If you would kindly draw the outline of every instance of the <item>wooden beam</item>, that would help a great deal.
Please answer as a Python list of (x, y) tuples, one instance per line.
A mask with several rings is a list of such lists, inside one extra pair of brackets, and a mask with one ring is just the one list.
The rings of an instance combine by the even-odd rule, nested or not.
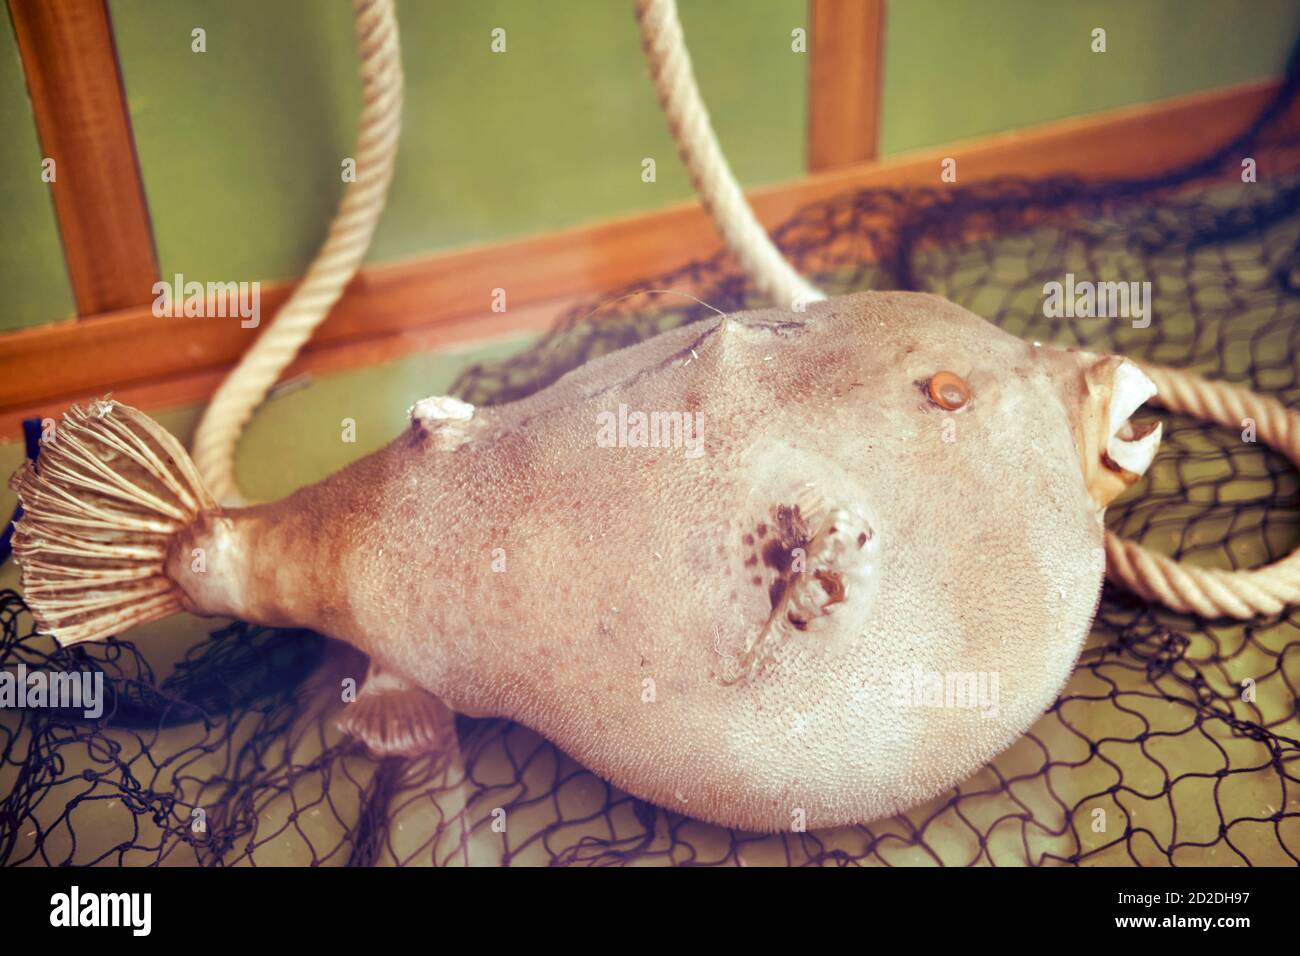
[(809, 0), (811, 32), (808, 116), (807, 170), (817, 172), (874, 159), (878, 156), (881, 107), (886, 7), (886, 0)]
[[(647, 213), (417, 260), (363, 269), (290, 371), (335, 369), (378, 361), (418, 348), (490, 337), (503, 332), (544, 329), (574, 303), (714, 254), (720, 246), (708, 215), (694, 202)], [(1036, 177), (1065, 172), (1096, 181), (1156, 174), (1196, 158), (1239, 133), (1277, 90), (1276, 81), (1266, 81), (1053, 123), (857, 165), (754, 191), (750, 196), (760, 221), (770, 227), (786, 221), (808, 204), (869, 187), (939, 186), (942, 159), (957, 158), (961, 185), (1002, 176)], [(44, 413), (111, 390), (126, 401), (137, 395), (147, 408), (205, 399), (261, 329), (244, 329), (237, 318), (157, 318), (146, 305), (99, 317), (95, 321), (47, 325), (0, 335), (0, 438), (17, 435), (22, 416)], [(263, 329), (292, 287), (280, 285), (262, 291)], [(508, 311), (493, 314), (489, 304), (495, 287), (506, 289)], [(1300, 149), (1287, 156), (1300, 168)]]
[(149, 303), (159, 269), (115, 51), (106, 0), (8, 0), (44, 158), (54, 160), (53, 200), (72, 289), (79, 315), (86, 316)]

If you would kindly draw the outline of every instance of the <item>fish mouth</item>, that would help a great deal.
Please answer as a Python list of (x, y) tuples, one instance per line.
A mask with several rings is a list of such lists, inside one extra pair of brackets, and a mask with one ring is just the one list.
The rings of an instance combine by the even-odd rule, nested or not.
[(1130, 418), (1138, 409), (1157, 394), (1156, 385), (1133, 363), (1122, 360), (1115, 372), (1108, 418), (1108, 437), (1106, 449), (1109, 468), (1132, 475), (1134, 480), (1146, 473), (1157, 452), (1162, 433), (1162, 423), (1154, 421), (1135, 423)]
[(1153, 421), (1135, 422), (1130, 417), (1158, 392), (1155, 383), (1133, 362), (1108, 355), (1090, 369), (1086, 376), (1090, 398), (1106, 411), (1096, 417), (1097, 427), (1089, 429), (1091, 441), (1086, 442), (1085, 474), (1089, 492), (1100, 508), (1104, 508), (1116, 497), (1145, 474), (1155, 457), (1162, 437), (1162, 423)]

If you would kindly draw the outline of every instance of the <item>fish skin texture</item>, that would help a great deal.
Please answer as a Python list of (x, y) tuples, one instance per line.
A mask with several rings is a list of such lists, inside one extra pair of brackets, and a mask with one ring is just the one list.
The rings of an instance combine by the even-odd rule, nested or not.
[[(354, 644), (461, 712), (514, 719), (538, 731), (600, 776), (640, 798), (706, 821), (758, 831), (863, 823), (898, 812), (953, 787), (1019, 738), (1052, 703), (1071, 672), (1095, 612), (1104, 569), (1101, 514), (1087, 493), (1076, 435), (1089, 397), (1081, 384), (1090, 355), (1031, 346), (940, 297), (910, 293), (866, 293), (811, 305), (804, 314), (759, 311), (696, 323), (590, 362), (529, 399), (446, 419), (418, 416), (391, 445), (279, 503), (232, 511), (224, 564), (209, 572), (236, 576), (241, 615), (269, 623), (308, 626)], [(690, 459), (681, 448), (597, 447), (598, 414), (630, 410), (702, 413), (704, 454)], [(927, 706), (898, 696), (919, 674), (996, 676), (996, 707)], [(777, 612), (796, 596), (827, 598), (788, 564), (794, 547), (824, 558), (848, 591), (800, 630)], [(941, 369), (961, 375), (973, 395), (966, 407), (949, 412), (927, 399), (925, 382)], [(834, 549), (811, 545), (837, 516), (858, 524)], [(869, 545), (853, 553), (862, 525), (872, 531)]]

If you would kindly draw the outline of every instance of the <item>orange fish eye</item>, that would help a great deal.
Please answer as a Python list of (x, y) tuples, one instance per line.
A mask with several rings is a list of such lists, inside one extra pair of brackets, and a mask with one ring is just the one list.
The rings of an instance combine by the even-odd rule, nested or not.
[(947, 410), (957, 410), (969, 402), (972, 394), (968, 385), (958, 374), (948, 371), (939, 371), (930, 378), (927, 387), (927, 393), (932, 402)]

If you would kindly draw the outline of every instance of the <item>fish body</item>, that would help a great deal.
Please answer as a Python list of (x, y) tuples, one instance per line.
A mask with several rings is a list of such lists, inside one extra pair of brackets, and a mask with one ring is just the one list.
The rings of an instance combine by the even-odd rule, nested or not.
[[(387, 447), (278, 502), (244, 509), (220, 509), (193, 487), (194, 504), (162, 534), (161, 580), (186, 610), (316, 629), (361, 648), (404, 698), (431, 695), (452, 711), (517, 720), (541, 733), (602, 777), (645, 800), (711, 822), (761, 831), (861, 823), (901, 811), (962, 781), (1023, 733), (1052, 702), (1069, 675), (1094, 616), (1104, 571), (1104, 504), (1149, 463), (1159, 431), (1138, 433), (1126, 418), (1150, 391), (1120, 358), (1029, 345), (939, 297), (904, 293), (869, 293), (811, 305), (805, 313), (752, 312), (696, 323), (590, 362), (529, 399), (478, 410), (452, 399), (428, 399), (413, 408), (410, 427)], [(358, 734), (403, 753), (446, 743), (446, 734), (421, 733), (429, 708), (385, 708), (384, 732)], [(42, 566), (39, 479), (32, 473), (17, 483), (38, 514), (16, 546), (25, 562)], [(85, 615), (68, 630), (78, 640), (102, 625)]]

